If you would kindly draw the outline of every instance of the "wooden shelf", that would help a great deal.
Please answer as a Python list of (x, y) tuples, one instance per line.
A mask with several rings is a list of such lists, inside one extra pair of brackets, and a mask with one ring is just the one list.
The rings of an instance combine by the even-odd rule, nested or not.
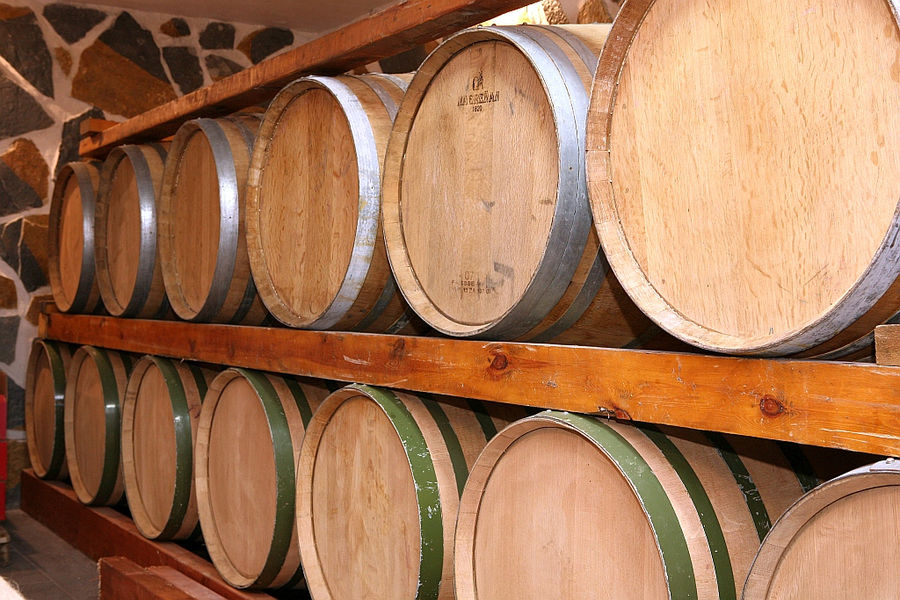
[(336, 380), (569, 411), (889, 455), (900, 456), (900, 367), (821, 361), (759, 359), (553, 345), (262, 328), (123, 319), (54, 313), (41, 316), (40, 335), (66, 342)]
[(231, 587), (221, 579), (211, 563), (177, 544), (170, 542), (155, 542), (142, 537), (128, 517), (109, 507), (89, 507), (81, 504), (70, 486), (61, 482), (39, 480), (30, 469), (22, 472), (22, 509), (70, 544), (93, 560), (111, 556), (123, 556), (143, 567), (163, 565), (171, 567), (229, 600), (276, 600), (268, 594), (238, 590)]
[(369, 16), (226, 78), (87, 137), (80, 144), (80, 154), (84, 157), (103, 158), (115, 145), (161, 139), (174, 133), (183, 122), (193, 118), (218, 116), (271, 99), (281, 88), (297, 77), (311, 73), (329, 74), (342, 72), (390, 56), (528, 4), (528, 0), (405, 0)]

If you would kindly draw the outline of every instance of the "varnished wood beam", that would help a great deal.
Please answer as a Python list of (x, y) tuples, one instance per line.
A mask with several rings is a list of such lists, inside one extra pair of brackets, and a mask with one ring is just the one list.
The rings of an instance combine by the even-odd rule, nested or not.
[(80, 146), (80, 155), (100, 158), (118, 144), (159, 139), (172, 134), (184, 121), (201, 116), (214, 117), (270, 99), (291, 80), (308, 73), (339, 73), (398, 53), (528, 4), (528, 0), (407, 0), (398, 2), (387, 8), (254, 66), (153, 109), (83, 140)]
[(252, 593), (232, 588), (221, 579), (212, 564), (178, 545), (170, 542), (155, 542), (142, 537), (130, 519), (111, 508), (105, 507), (92, 508), (81, 504), (70, 487), (64, 483), (39, 480), (30, 469), (22, 472), (22, 509), (74, 547), (94, 560), (109, 556), (123, 556), (143, 567), (162, 565), (172, 567), (211, 590), (230, 600), (274, 600), (270, 595), (259, 593)]
[(259, 328), (49, 314), (42, 316), (41, 335), (61, 341), (337, 380), (610, 416), (641, 421), (900, 456), (900, 368), (859, 363), (758, 359), (550, 345)]

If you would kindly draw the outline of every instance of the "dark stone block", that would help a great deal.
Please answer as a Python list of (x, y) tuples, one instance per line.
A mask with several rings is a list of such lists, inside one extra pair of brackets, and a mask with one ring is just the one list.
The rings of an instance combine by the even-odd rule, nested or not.
[(46, 128), (53, 125), (53, 121), (36, 100), (24, 90), (1, 74), (0, 75), (0, 139), (14, 137), (32, 131)]
[(205, 58), (206, 67), (211, 79), (217, 81), (240, 71), (244, 69), (244, 67), (224, 57), (216, 55), (207, 55)]
[(32, 292), (39, 288), (49, 284), (47, 275), (48, 267), (48, 215), (31, 215), (23, 219), (21, 238), (19, 245), (20, 266), (18, 271), (21, 281), (28, 292)]
[(418, 69), (427, 56), (426, 48), (420, 45), (399, 54), (380, 60), (379, 64), (383, 72), (391, 74), (412, 72)]
[(18, 245), (21, 234), (22, 224), (22, 219), (18, 219), (5, 224), (0, 231), (0, 258), (16, 271), (18, 272), (20, 264), (18, 249)]
[(27, 209), (40, 207), (43, 203), (41, 197), (8, 166), (0, 161), (0, 200), (0, 217), (20, 212)]
[[(10, 316), (8, 317), (0, 317), (0, 362), (10, 364), (15, 360), (16, 350), (16, 343), (20, 318), (19, 316)], [(21, 389), (12, 379), (8, 378), (8, 418), (16, 417), (16, 421), (10, 420), (7, 424), (7, 428), (15, 428), (17, 424), (21, 427), (24, 423), (24, 394)], [(14, 402), (14, 393), (21, 394), (21, 402)]]
[(13, 309), (17, 308), (17, 291), (15, 283), (13, 280), (4, 276), (0, 276), (0, 309)]
[(104, 112), (97, 108), (93, 108), (72, 119), (65, 122), (63, 126), (57, 162), (54, 171), (54, 176), (58, 174), (61, 168), (67, 163), (79, 160), (78, 149), (81, 137), (80, 130), (81, 123), (86, 119), (91, 118), (105, 118)]
[(8, 193), (4, 196), (0, 196), (6, 200), (0, 207), (0, 214), (11, 214), (17, 206), (20, 209), (38, 207), (44, 204), (48, 198), (49, 170), (39, 150), (31, 140), (24, 138), (16, 139), (9, 149), (0, 156), (0, 189)]
[(199, 37), (199, 41), (202, 48), (207, 49), (230, 49), (234, 47), (235, 29), (232, 25), (226, 23), (216, 22), (210, 22)]
[(56, 3), (45, 6), (43, 10), (43, 15), (55, 30), (67, 43), (72, 44), (83, 38), (87, 32), (104, 20), (106, 13), (96, 9), (78, 7), (65, 4)]
[(128, 12), (123, 12), (117, 18), (114, 24), (100, 35), (99, 40), (117, 53), (131, 61), (148, 73), (163, 81), (168, 81), (160, 59), (160, 52), (150, 31), (143, 28)]
[(27, 247), (23, 245), (19, 250), (20, 264), (19, 275), (25, 288), (28, 292), (32, 292), (44, 286), (50, 285), (46, 273), (46, 261), (42, 264), (32, 251)]
[(32, 296), (26, 313), (26, 320), (37, 327), (39, 320), (39, 316), (43, 311), (43, 307), (48, 304), (54, 304), (54, 299), (52, 294), (40, 294)]
[(190, 28), (185, 20), (181, 18), (173, 18), (160, 25), (160, 31), (165, 34), (171, 37), (184, 37), (190, 35)]
[(294, 40), (293, 32), (289, 30), (277, 28), (265, 28), (251, 33), (244, 38), (238, 46), (238, 49), (244, 53), (255, 65), (275, 52), (293, 44)]
[(203, 73), (201, 69), (199, 59), (194, 50), (188, 47), (166, 47), (162, 49), (164, 58), (168, 66), (173, 79), (183, 94), (186, 94), (203, 86), (204, 80)]
[(41, 30), (37, 23), (35, 15), (30, 9), (0, 4), (0, 55), (8, 61), (11, 66), (43, 94), (51, 98), (54, 94), (52, 74), (52, 59)]
[[(6, 429), (25, 429), (25, 392), (12, 378), (6, 377)], [(2, 317), (0, 321), (0, 344), (12, 347), (13, 357), (9, 361), (0, 356), (0, 361), (8, 364), (15, 360), (16, 346), (16, 335), (19, 330), (19, 317)], [(11, 332), (12, 338), (7, 333)], [(5, 430), (2, 435), (6, 436)], [(8, 324), (3, 322), (9, 320)]]

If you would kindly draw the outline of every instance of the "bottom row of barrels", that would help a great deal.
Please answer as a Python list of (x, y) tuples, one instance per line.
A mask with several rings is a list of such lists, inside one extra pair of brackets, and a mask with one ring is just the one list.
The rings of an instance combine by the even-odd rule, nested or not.
[(138, 530), (155, 540), (203, 537), (215, 566), (227, 582), (241, 588), (307, 587), (315, 600), (676, 598), (681, 599), (890, 597), (898, 590), (900, 547), (900, 464), (889, 459), (865, 466), (874, 457), (711, 433), (629, 424), (551, 410), (528, 416), (524, 407), (404, 393), (357, 384), (347, 386), (233, 368), (222, 371), (161, 357), (140, 357), (87, 346), (75, 350), (55, 342), (37, 339), (30, 357), (26, 393), (28, 446), (35, 474), (45, 478), (69, 478), (81, 502), (114, 506), (125, 497)]

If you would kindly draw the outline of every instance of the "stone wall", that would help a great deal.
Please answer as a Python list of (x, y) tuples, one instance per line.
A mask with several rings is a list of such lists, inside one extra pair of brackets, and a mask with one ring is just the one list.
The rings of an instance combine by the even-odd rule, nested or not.
[(13, 4), (0, 3), (0, 368), (9, 374), (8, 431), (9, 476), (7, 498), (10, 505), (18, 504), (20, 470), (28, 464), (24, 428), (24, 387), (26, 364), (41, 302), (50, 298), (47, 274), (47, 216), (54, 175), (65, 163), (76, 159), (80, 123), (86, 116), (122, 120), (227, 76), (309, 39), (309, 34), (280, 29), (89, 6), (27, 0)]

